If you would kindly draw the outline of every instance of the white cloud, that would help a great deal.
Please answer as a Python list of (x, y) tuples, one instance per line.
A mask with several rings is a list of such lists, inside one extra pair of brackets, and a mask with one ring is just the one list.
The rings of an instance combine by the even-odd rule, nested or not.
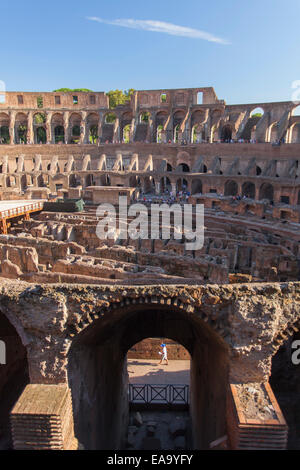
[(211, 34), (207, 32), (196, 29), (181, 26), (170, 23), (160, 21), (148, 20), (123, 19), (107, 20), (97, 17), (87, 17), (88, 20), (106, 24), (140, 30), (156, 32), (163, 33), (171, 35), (205, 40), (222, 44), (231, 44), (226, 40), (218, 37)]

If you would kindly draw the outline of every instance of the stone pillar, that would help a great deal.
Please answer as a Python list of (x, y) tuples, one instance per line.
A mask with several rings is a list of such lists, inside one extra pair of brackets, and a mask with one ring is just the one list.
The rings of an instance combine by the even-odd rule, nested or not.
[(68, 144), (69, 140), (69, 113), (70, 112), (66, 111), (63, 116), (64, 120), (64, 134), (65, 134), (64, 138), (65, 144)]
[(14, 450), (74, 450), (78, 449), (78, 442), (74, 435), (74, 430), (73, 415), (71, 393), (67, 385), (58, 385), (28, 384), (11, 412), (11, 425)]
[(119, 117), (116, 117), (116, 120), (114, 124), (113, 141), (113, 143), (121, 141), (120, 140), (120, 128)]
[(160, 182), (155, 182), (155, 194), (158, 195), (160, 194)]
[(173, 189), (171, 189), (174, 196), (176, 196), (176, 191), (177, 187), (176, 186), (176, 182), (171, 182), (171, 188)]
[(46, 134), (47, 144), (49, 144), (53, 143), (52, 140), (52, 127), (51, 122), (53, 113), (52, 112), (48, 112), (46, 118)]
[(102, 134), (102, 129), (103, 121), (104, 117), (102, 112), (99, 113), (98, 131), (98, 146), (101, 142)]
[(136, 127), (135, 123), (136, 121), (134, 117), (131, 122), (130, 133), (129, 137), (129, 141), (130, 143), (133, 142), (134, 138), (135, 131)]
[(80, 126), (80, 144), (84, 144), (88, 143), (88, 138), (89, 136), (87, 134), (87, 122), (86, 117), (87, 119), (87, 114), (85, 111), (80, 114), (82, 114), (82, 118)]
[(10, 114), (9, 135), (10, 133), (10, 143), (11, 145), (15, 144), (15, 124), (16, 112), (14, 111), (13, 110)]
[(27, 144), (34, 144), (34, 137), (33, 120), (33, 112), (31, 111), (30, 110), (28, 114), (27, 125)]

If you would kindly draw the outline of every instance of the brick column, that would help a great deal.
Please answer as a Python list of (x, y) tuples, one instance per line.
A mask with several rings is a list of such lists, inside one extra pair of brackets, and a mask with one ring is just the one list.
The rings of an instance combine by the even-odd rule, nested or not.
[(15, 144), (15, 122), (16, 114), (13, 110), (13, 112), (11, 112), (10, 117), (9, 131), (10, 137), (10, 143), (11, 145)]
[(52, 112), (48, 112), (46, 118), (46, 134), (47, 144), (49, 144), (53, 143), (52, 140), (52, 127), (51, 122), (53, 113)]
[(34, 144), (34, 137), (33, 120), (33, 112), (31, 111), (30, 110), (28, 114), (27, 125), (27, 143), (32, 144)]
[(71, 393), (67, 385), (56, 385), (28, 384), (17, 402), (11, 412), (11, 425), (14, 450), (76, 450), (78, 447), (78, 442), (74, 435), (74, 430), (73, 415)]
[(65, 144), (68, 144), (69, 138), (69, 112), (67, 111), (68, 112), (64, 112), (64, 117), (63, 115), (64, 121), (64, 138)]

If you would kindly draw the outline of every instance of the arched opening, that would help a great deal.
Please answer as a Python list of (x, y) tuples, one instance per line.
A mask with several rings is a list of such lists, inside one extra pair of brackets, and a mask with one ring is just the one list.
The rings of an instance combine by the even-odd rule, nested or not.
[[(128, 427), (128, 442), (126, 447), (131, 450), (138, 450), (147, 448), (151, 445), (158, 449), (178, 449), (178, 443), (182, 449), (191, 448), (190, 436), (189, 401), (190, 371), (190, 354), (183, 346), (169, 338), (146, 338), (130, 348), (127, 354), (127, 367), (129, 379), (129, 423), (135, 423), (137, 410), (142, 418), (141, 426), (135, 428), (134, 434), (132, 434), (132, 426)], [(182, 435), (179, 439), (176, 437), (178, 432)], [(180, 431), (177, 430), (180, 424)]]
[(203, 103), (203, 92), (198, 92), (197, 95), (197, 103), (198, 105), (202, 105)]
[(278, 139), (278, 124), (279, 123), (275, 122), (268, 127), (266, 135), (266, 142), (270, 142), (273, 143), (277, 141)]
[(167, 163), (166, 167), (166, 171), (171, 172), (172, 172), (173, 169), (172, 168), (171, 164)]
[(230, 125), (226, 125), (222, 128), (221, 137), (222, 142), (226, 142), (227, 143), (231, 141), (232, 139), (232, 127)]
[(190, 170), (189, 166), (185, 163), (182, 163), (178, 165), (176, 171), (183, 172), (190, 172)]
[(8, 144), (10, 143), (10, 139), (9, 128), (8, 126), (1, 126), (0, 131), (0, 143), (4, 144)]
[(178, 143), (183, 137), (184, 140), (185, 136), (182, 135), (181, 129), (181, 125), (183, 121), (185, 116), (183, 111), (178, 111), (174, 113), (173, 118), (173, 139), (172, 139), (174, 143)]
[(36, 113), (34, 116), (33, 120), (34, 132), (34, 140), (36, 144), (44, 144), (47, 142), (46, 129), (45, 127), (46, 123), (46, 115), (43, 113)]
[(110, 112), (106, 114), (104, 119), (104, 123), (102, 127), (102, 133), (101, 142), (103, 143), (110, 142), (110, 144), (113, 140), (114, 131), (114, 127), (117, 117), (115, 113)]
[(37, 179), (38, 188), (39, 187), (46, 187), (46, 185), (44, 177), (42, 174), (40, 174)]
[(128, 143), (130, 142), (130, 138), (131, 126), (132, 125), (128, 124), (123, 128), (123, 141), (124, 143)]
[(179, 178), (176, 183), (176, 188), (177, 192), (180, 191), (186, 191), (188, 186), (188, 184), (187, 180), (183, 178)]
[(246, 198), (255, 199), (255, 184), (251, 182), (244, 182), (242, 186), (242, 196), (245, 196)]
[(27, 180), (26, 175), (23, 174), (21, 178), (21, 190), (23, 190), (23, 191), (27, 189)]
[(146, 194), (154, 193), (155, 191), (155, 182), (153, 178), (148, 176), (144, 178), (143, 183), (143, 192)]
[(200, 143), (204, 141), (205, 139), (205, 133), (203, 127), (199, 124), (195, 124), (192, 128), (192, 137), (191, 139), (192, 143)]
[(174, 131), (173, 138), (174, 143), (178, 143), (179, 141), (179, 140), (180, 124), (178, 124), (174, 127)]
[(70, 143), (74, 144), (78, 144), (80, 141), (81, 130), (81, 126), (82, 116), (78, 113), (72, 113), (69, 120), (70, 138)]
[(268, 183), (263, 183), (260, 188), (259, 193), (259, 200), (267, 199), (268, 200), (271, 202), (274, 198), (274, 189), (272, 185)]
[(144, 303), (142, 309), (137, 298), (136, 304), (121, 308), (117, 303), (113, 313), (101, 314), (101, 320), (96, 320), (74, 339), (68, 357), (68, 379), (72, 394), (75, 429), (76, 436), (86, 449), (117, 449), (124, 448), (128, 422), (129, 403), (128, 398), (128, 382), (126, 358), (128, 351), (136, 344), (146, 338), (169, 338), (187, 349), (191, 357), (190, 384), (190, 413), (192, 428), (192, 449), (208, 449), (211, 442), (226, 434), (226, 398), (228, 383), (228, 350), (221, 337), (196, 314), (188, 313), (179, 307), (152, 303)]
[(291, 132), (291, 137), (290, 142), (293, 143), (300, 143), (300, 123), (297, 123), (292, 127)]
[(150, 117), (150, 113), (147, 111), (145, 111), (140, 114), (140, 123), (143, 124), (148, 124), (149, 122)]
[(87, 128), (88, 142), (92, 144), (97, 144), (98, 134), (99, 116), (95, 113), (90, 113), (87, 118)]
[(89, 174), (87, 176), (86, 174), (85, 181), (85, 185), (86, 187), (94, 185), (93, 184), (93, 175)]
[(4, 314), (0, 311), (0, 339), (2, 346), (1, 351), (5, 353), (5, 363), (0, 365), (0, 450), (12, 449), (12, 440), (10, 428), (10, 412), (25, 387), (29, 382), (29, 375), (26, 349), (23, 345), (20, 337), (15, 328)]
[(23, 113), (18, 113), (16, 116), (15, 123), (15, 127), (16, 143), (22, 144), (26, 144), (27, 142), (27, 129), (28, 131), (27, 122), (27, 116)]
[(158, 125), (157, 127), (156, 142), (158, 143), (162, 143), (162, 137), (163, 127), (162, 125)]
[(54, 128), (55, 144), (61, 143), (60, 142), (64, 143), (64, 127), (62, 126), (57, 126)]
[(289, 428), (287, 450), (300, 449), (300, 433), (299, 429), (300, 415), (300, 399), (299, 395), (300, 383), (300, 365), (299, 363), (300, 355), (297, 351), (300, 345), (300, 333), (296, 331), (289, 339), (284, 342), (272, 358), (272, 362), (271, 375), (269, 381), (275, 396), (286, 420)]
[(134, 175), (132, 175), (131, 177), (130, 175), (129, 182), (129, 186), (131, 187), (135, 187), (135, 188), (140, 186), (140, 178)]
[(238, 185), (235, 181), (229, 180), (231, 181), (226, 181), (224, 191), (224, 195), (227, 196), (234, 196), (238, 195)]
[(43, 127), (37, 127), (36, 130), (36, 143), (39, 144), (46, 144), (47, 140), (46, 129)]
[(191, 190), (192, 195), (197, 194), (202, 194), (202, 181), (198, 179), (192, 181), (192, 192)]
[(300, 116), (300, 105), (299, 105), (295, 107), (292, 112), (292, 116)]
[(121, 136), (121, 140), (125, 143), (129, 143), (130, 142), (131, 132), (131, 128), (133, 117), (132, 113), (131, 112), (127, 112), (122, 115), (120, 129)]
[(5, 144), (6, 144), (10, 143), (9, 124), (10, 123), (9, 116), (5, 113), (0, 113), (0, 143)]
[(171, 182), (170, 181), (168, 177), (162, 177), (160, 181), (160, 188), (162, 193), (165, 193), (166, 191), (171, 192), (172, 190)]
[[(168, 115), (166, 112), (162, 111), (161, 111), (157, 113), (155, 117), (155, 128), (154, 133), (155, 131), (154, 140), (154, 141), (158, 143), (162, 143), (162, 133), (168, 117)], [(168, 136), (168, 140), (173, 138), (172, 137), (172, 136)]]
[(241, 134), (240, 138), (245, 140), (247, 141), (251, 141), (255, 140), (255, 135), (256, 127), (258, 123), (263, 116), (264, 115), (264, 111), (261, 107), (257, 107), (250, 112), (250, 115)]

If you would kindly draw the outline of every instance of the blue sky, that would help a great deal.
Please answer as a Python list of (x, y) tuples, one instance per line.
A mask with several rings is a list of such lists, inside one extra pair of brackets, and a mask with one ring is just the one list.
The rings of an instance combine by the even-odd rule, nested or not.
[(300, 0), (251, 0), (251, 2), (238, 0), (184, 0), (150, 0), (146, 2), (139, 0), (87, 0), (81, 3), (75, 0), (27, 1), (15, 0), (1, 3), (1, 45), (0, 80), (4, 80), (8, 91), (51, 91), (59, 87), (89, 88), (95, 91), (107, 91), (118, 88), (153, 89), (213, 86), (219, 98), (230, 104), (253, 102), (291, 100), (292, 82), (300, 79), (300, 56), (299, 52), (300, 36)]

